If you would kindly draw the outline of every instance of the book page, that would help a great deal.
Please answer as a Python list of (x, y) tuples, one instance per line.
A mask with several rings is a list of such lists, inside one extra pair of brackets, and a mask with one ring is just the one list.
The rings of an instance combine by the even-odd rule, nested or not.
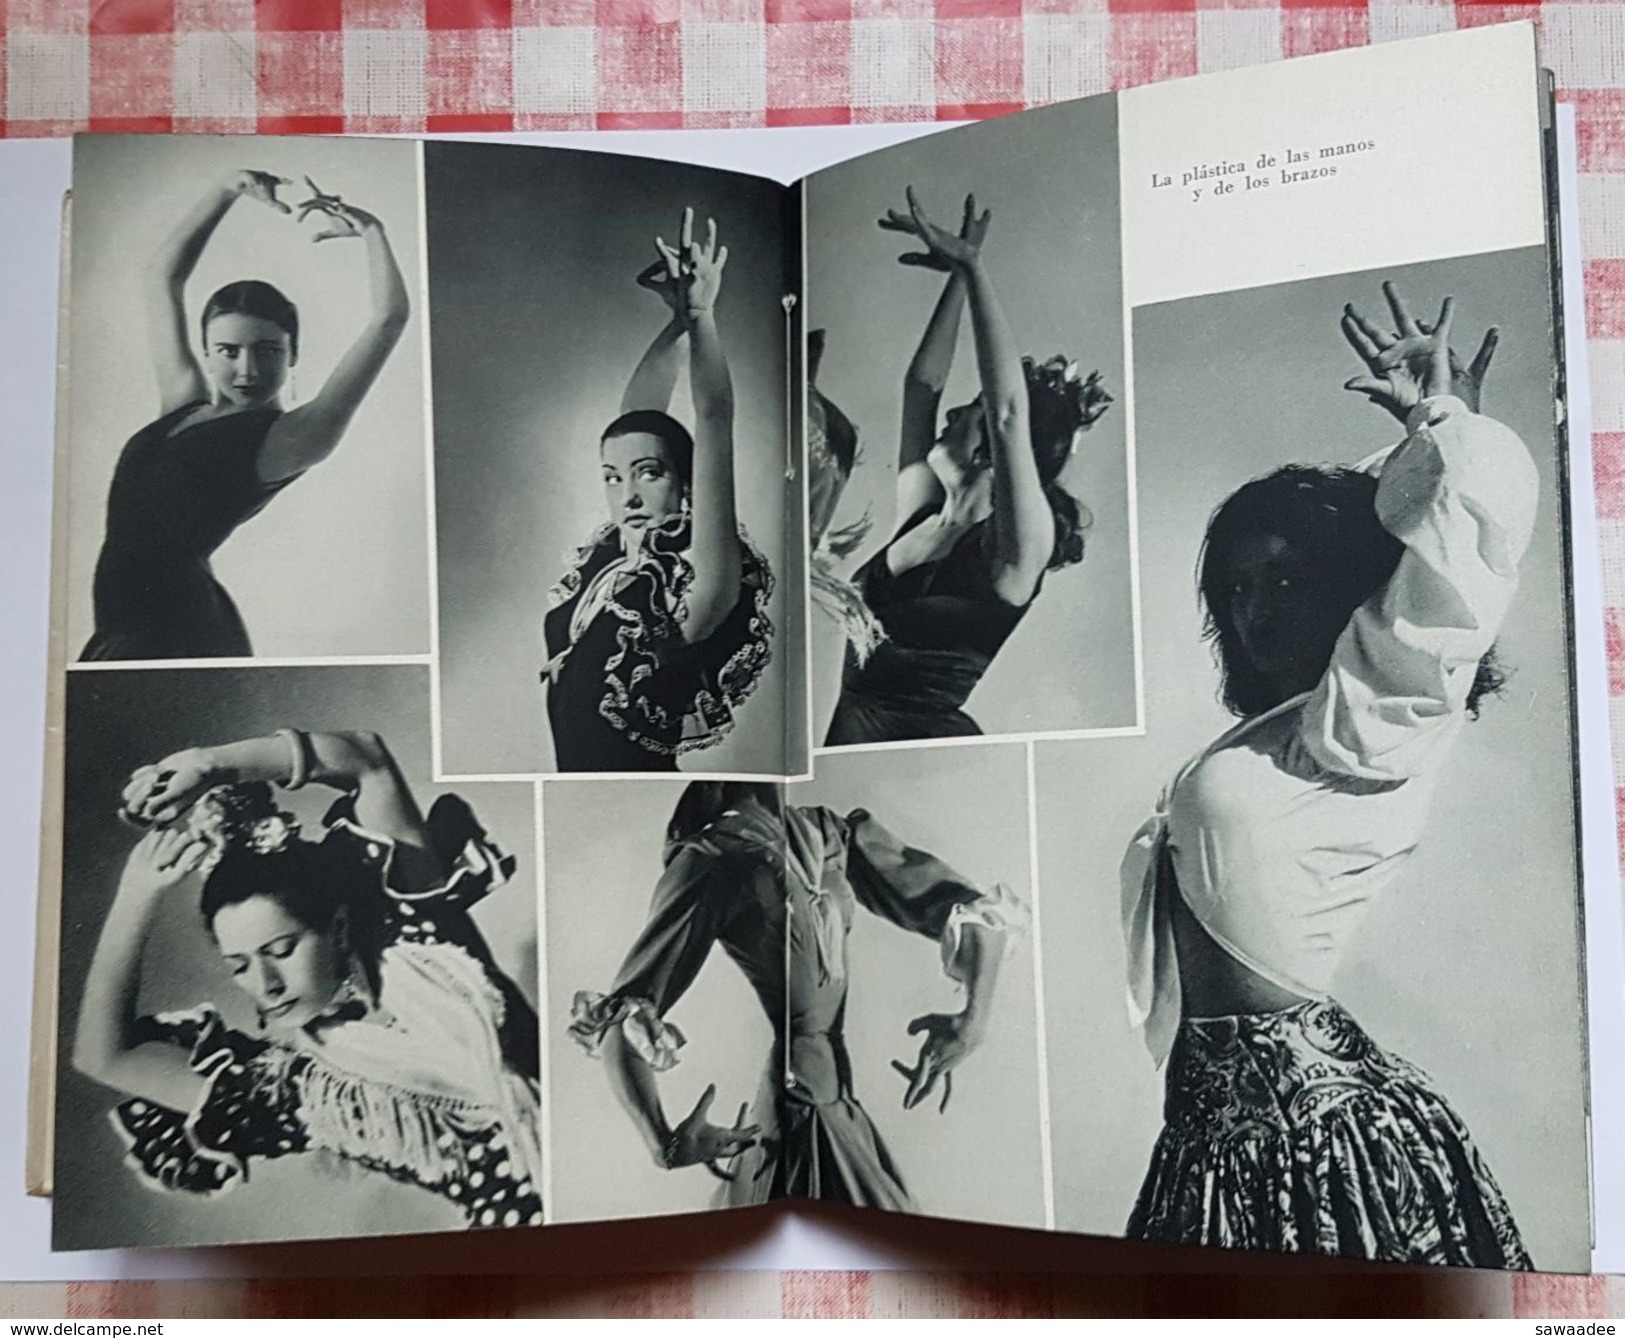
[[(807, 328), (823, 332), (811, 411), (815, 780), (787, 789), (790, 803), (863, 812), (915, 852), (895, 869), (937, 868), (927, 895), (910, 876), (880, 894), (856, 876), (844, 1045), (851, 1051), (851, 1096), (886, 1147), (910, 1208), (921, 1213), (1032, 1226), (1055, 1225), (1039, 951), (1047, 933), (1034, 860), (1032, 738), (1105, 739), (1142, 733), (1141, 676), (1119, 231), (1116, 103), (1101, 97), (911, 141), (819, 172), (806, 181)], [(820, 481), (819, 419), (827, 442)], [(954, 247), (977, 264), (955, 267)]]
[[(1038, 745), (1039, 867), (1045, 898), (1045, 956), (1057, 1227), (1305, 1250), (1567, 1270), (1589, 1263), (1585, 1066), (1562, 447), (1538, 89), (1530, 28), (1487, 29), (1122, 94), (1124, 244), (1147, 673), (1146, 740)], [(1470, 1150), (1433, 1225), (1388, 1212), (1380, 1193), (1333, 1189), (1350, 1157), (1375, 1156), (1404, 1184), (1426, 1176), (1440, 1140)], [(1382, 527), (1407, 545), (1383, 594), (1345, 627), (1315, 554), (1334, 551), (1358, 599), (1365, 543), (1340, 535), (1371, 511), (1372, 473)], [(1483, 411), (1442, 398), (1411, 421), (1383, 353), (1448, 317), (1458, 371), (1434, 377)], [(1198, 1140), (1226, 1126), (1220, 1094), (1255, 1108), (1236, 1080), (1239, 1052), (1262, 1069), (1289, 1141), (1227, 1142), (1205, 1163)], [(1407, 1075), (1431, 1133), (1385, 1114), (1374, 1138), (1342, 1119), (1378, 1120), (1363, 1096), (1340, 1108), (1314, 1067), (1359, 1091), (1367, 1064)], [(1292, 1145), (1319, 1168), (1311, 1181), (1268, 1159), (1288, 1211), (1270, 1208), (1230, 1178), (1231, 1154), (1272, 1159)], [(1436, 525), (1472, 542), (1446, 553), (1399, 515), (1431, 495)], [(1403, 471), (1436, 441), (1447, 492)], [(1207, 1172), (1226, 1220), (1203, 1215), (1190, 1186)], [(1141, 1028), (1123, 1010), (1125, 913), (1131, 1001), (1151, 1014)], [(1285, 464), (1344, 467), (1349, 473), (1278, 473)], [(1371, 1222), (1365, 1242), (1333, 1222)]]
[[(1296, 1217), (1226, 1182), (1227, 1244), (1494, 1265), (1583, 1266), (1587, 1256), (1583, 1060), (1560, 441), (1553, 425), (1550, 272), (1529, 41), (1516, 30), (1459, 35), (1463, 59), (1395, 46), (1285, 77), (1271, 69), (1050, 109), (925, 140), (818, 174), (805, 192), (807, 288), (790, 316), (726, 220), (762, 183), (712, 182), (727, 284), (753, 274), (747, 311), (713, 306), (731, 372), (734, 448), (737, 515), (776, 574), (768, 665), (712, 747), (679, 756), (679, 776), (619, 780), (613, 765), (559, 770), (551, 682), (586, 642), (573, 614), (550, 649), (543, 606), (608, 607), (628, 573), (581, 551), (632, 482), (662, 482), (603, 448), (603, 366), (615, 414), (639, 356), (661, 349), (661, 292), (607, 277), (653, 196), (705, 196), (694, 170), (642, 161), (636, 180), (577, 156), (461, 145), (429, 175), (417, 224), (387, 221), (413, 311), (387, 360), (418, 365), (421, 556), (425, 603), (365, 609), (357, 635), (423, 628), (420, 648), (71, 670), (61, 1050), (83, 1061), (86, 987), (139, 833), (107, 816), (119, 802), (147, 821), (209, 780), (268, 780), (273, 811), (224, 823), (250, 841), (363, 842), (394, 853), (380, 890), (395, 951), (477, 964), (505, 1005), (485, 1015), (504, 1077), (450, 1172), (359, 1131), (276, 1122), (256, 1135), (253, 1179), (210, 1194), (231, 1163), (173, 1142), (157, 1108), (188, 1110), (194, 1089), (147, 1077), (121, 1115), (135, 1165), (105, 1119), (120, 1098), (63, 1064), (61, 1119), (86, 1164), (61, 1163), (56, 1234), (68, 1246), (347, 1235), (676, 1213), (797, 1195), (1020, 1226), (1194, 1240), (1179, 1186), (1207, 1182), (1180, 1130), (1217, 1117), (1193, 1064), (1224, 1088), (1229, 1041), (1333, 1067), (1335, 1087), (1274, 1095), (1328, 1158), (1395, 1113), (1371, 1108), (1380, 1068), (1430, 1128), (1360, 1145), (1404, 1177), (1445, 1159), (1457, 1167), (1440, 1221), (1400, 1221), (1356, 1239), (1302, 1234), (1296, 1224), (1388, 1212), (1371, 1198), (1313, 1209), (1330, 1172), (1287, 1184)], [(1413, 776), (1346, 774), (1301, 752), (1291, 656), (1264, 675), (1272, 702), (1241, 694), (1203, 629), (1217, 586), (1197, 587), (1211, 516), (1243, 483), (1291, 463), (1366, 471), (1407, 429), (1345, 384), (1408, 317), (1387, 303), (1385, 279), (1430, 323), (1449, 294), (1462, 371), (1495, 325), (1482, 409), (1529, 451), (1534, 505), (1494, 641), (1506, 681), (1471, 721), (1451, 696), (1449, 746)], [(289, 998), (276, 940), (241, 923), (255, 896), (199, 907), (210, 873), (148, 911), (141, 1015), (219, 1005), (239, 1064), (261, 1063)], [(347, 930), (312, 1036), (415, 1029), (411, 988), (376, 980)], [(1486, 128), (1497, 144), (1440, 163), (1372, 154), (1423, 112)], [(476, 1084), (474, 1033), (436, 1030), (432, 1053), (390, 1060), (432, 1084)], [(796, 394), (759, 373), (770, 346), (809, 369), (804, 467)], [(1189, 915), (1180, 940), (1124, 938), (1123, 907)], [(681, 364), (665, 400), (698, 446), (702, 414)], [(1387, 551), (1368, 472), (1354, 557)], [(1182, 996), (1139, 1028), (1124, 1001), (1150, 1002), (1176, 960)], [(322, 618), (339, 623), (354, 560), (329, 560)], [(563, 452), (526, 449), (551, 438), (595, 442), (585, 481)], [(211, 1069), (218, 1052), (166, 1030), (165, 1047)], [(268, 502), (245, 536), (325, 476), (319, 470)], [(321, 246), (377, 257), (363, 222)], [(953, 343), (928, 338), (943, 298), (958, 304)], [(325, 383), (315, 297), (304, 365)], [(1416, 224), (1394, 199), (1460, 201)], [(954, 241), (988, 248), (954, 288)], [(816, 592), (812, 602), (783, 546), (800, 538)], [(1057, 470), (1035, 424), (1067, 425)], [(1371, 107), (1390, 77), (1420, 104)], [(188, 1182), (150, 1196), (179, 1150)], [(379, 290), (342, 301), (352, 334)], [(1346, 303), (1373, 325), (1357, 340), (1338, 327)], [(1326, 913), (1298, 943), (1299, 895)], [(343, 197), (306, 219), (307, 235), (339, 218)], [(1493, 161), (1497, 218), (1475, 190)], [(1189, 209), (1160, 194), (1191, 172)], [(369, 817), (326, 801), (359, 791)], [(1309, 105), (1300, 140), (1281, 113)]]
[[(66, 441), (61, 493), (69, 552), (57, 586), (76, 659), (64, 676), (65, 766), (51, 793), (64, 852), (53, 1234), (58, 1249), (191, 1244), (541, 1225), (549, 1201), (543, 1027), (553, 1030), (544, 990), (542, 776), (779, 774), (806, 769), (798, 562), (785, 561), (787, 482), (800, 476), (788, 385), (797, 256), (784, 188), (756, 177), (596, 153), (389, 142), (108, 138), (78, 143)], [(560, 981), (594, 963), (558, 890)], [(144, 358), (111, 355), (132, 324), (145, 332)], [(628, 878), (626, 905), (641, 908), (653, 881)], [(587, 822), (594, 853), (610, 829)]]
[[(1563, 454), (1540, 98), (1531, 28), (1510, 26), (1178, 82), (984, 125), (831, 168), (808, 181), (808, 327), (830, 329), (816, 388), (862, 442), (841, 505), (876, 531), (838, 568), (880, 624), (824, 619), (823, 707), (811, 794), (839, 775), (866, 806), (904, 805), (942, 758), (986, 755), (936, 853), (948, 858), (999, 822), (998, 748), (1026, 756), (1037, 962), (1040, 1119), (999, 1121), (1045, 1168), (1034, 1198), (1056, 1230), (1491, 1267), (1585, 1268), (1590, 1256), (1586, 1069)], [(1070, 471), (1049, 475), (1040, 408), (1051, 388), (1013, 360), (1057, 342), (1117, 398), (1076, 442)], [(1018, 494), (1036, 468), (1094, 514), (1082, 563), (1020, 583)], [(999, 1195), (964, 1165), (927, 1152), (916, 1109), (893, 1145), (920, 1212), (1006, 1220)], [(984, 1081), (1012, 1093), (1021, 1043), (973, 1030), (973, 1053), (920, 1050), (967, 1094)], [(853, 1054), (882, 1046), (892, 1018), (854, 1005), (846, 1023)], [(1133, 710), (1106, 720), (1084, 714), (1110, 701), (1112, 655), (1131, 668)], [(1119, 501), (1082, 462), (1115, 458), (1129, 480)], [(1006, 957), (991, 1015), (1023, 1018)], [(1047, 494), (1058, 538), (1065, 504)], [(1128, 599), (1105, 603), (1120, 572)]]

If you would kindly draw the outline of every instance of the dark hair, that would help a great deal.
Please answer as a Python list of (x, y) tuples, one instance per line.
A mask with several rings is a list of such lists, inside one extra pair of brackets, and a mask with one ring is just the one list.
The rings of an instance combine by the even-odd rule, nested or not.
[(769, 782), (723, 781), (693, 781), (686, 786), (674, 809), (667, 828), (668, 843), (681, 842), (717, 820), (727, 810), (742, 806), (753, 798), (773, 812), (779, 807), (779, 787)]
[(276, 286), (261, 280), (239, 280), (221, 287), (206, 301), (200, 321), (200, 332), (206, 344), (208, 325), (219, 315), (243, 315), (265, 320), (277, 326), (289, 336), (291, 357), (298, 359), (299, 319), (296, 306)]
[(204, 881), (199, 909), (210, 932), (220, 911), (259, 896), (271, 898), (304, 926), (324, 932), (357, 886), (355, 860), (341, 858), (334, 849), (297, 839), (293, 816), (281, 810), (271, 786), (263, 781), (217, 785), (202, 796), (188, 817), (191, 831), (221, 852)]
[(818, 391), (816, 382), (826, 344), (827, 331), (821, 329), (809, 332), (807, 339), (807, 376), (809, 387), (809, 397), (816, 400), (823, 416), (823, 427), (827, 449), (836, 462), (843, 482), (851, 475), (856, 463), (860, 433), (852, 420), (836, 405)]
[(353, 858), (345, 858), (332, 847), (293, 838), (279, 851), (261, 853), (245, 847), (228, 848), (204, 880), (199, 910), (211, 934), (217, 915), (223, 910), (258, 897), (268, 897), (307, 928), (322, 933), (331, 928), (339, 910), (347, 906), (356, 886), (356, 865)]
[(691, 487), (694, 447), (693, 438), (685, 427), (673, 417), (659, 410), (642, 409), (625, 412), (611, 422), (601, 436), (601, 443), (619, 437), (640, 434), (654, 436), (662, 442), (676, 474), (685, 489)]
[[(1221, 700), (1230, 711), (1245, 718), (1279, 705), (1278, 687), (1255, 668), (1242, 646), (1231, 608), (1231, 557), (1240, 542), (1263, 536), (1279, 536), (1314, 566), (1317, 592), (1343, 623), (1391, 578), (1404, 551), (1402, 544), (1381, 525), (1376, 512), (1377, 477), (1367, 472), (1349, 468), (1288, 465), (1246, 483), (1223, 502), (1210, 517), (1199, 558), (1198, 587), (1204, 614), (1204, 634), (1214, 645), (1221, 676)], [(1481, 659), (1465, 705), (1475, 719), (1483, 696), (1499, 692), (1507, 679), (1492, 647)]]

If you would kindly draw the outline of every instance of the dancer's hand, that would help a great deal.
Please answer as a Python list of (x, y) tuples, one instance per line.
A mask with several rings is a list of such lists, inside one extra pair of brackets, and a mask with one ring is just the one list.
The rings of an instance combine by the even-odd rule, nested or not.
[(286, 214), (292, 213), (291, 207), (279, 199), (277, 193), (280, 188), (292, 186), (291, 179), (257, 169), (241, 169), (227, 175), (223, 188), (230, 194), (250, 198)]
[(728, 247), (719, 246), (715, 219), (707, 219), (706, 240), (702, 245), (694, 240), (694, 210), (687, 207), (682, 216), (678, 246), (674, 249), (661, 237), (655, 238), (655, 245), (665, 266), (667, 278), (679, 295), (678, 312), (689, 323), (713, 312), (722, 284), (722, 274), (728, 258)]
[(902, 1101), (904, 1109), (911, 1109), (931, 1094), (940, 1078), (942, 1085), (939, 1113), (945, 1111), (952, 1092), (952, 1072), (980, 1043), (981, 1035), (965, 1013), (924, 1015), (913, 1020), (908, 1027), (908, 1035), (925, 1033), (916, 1064), (912, 1069), (900, 1060), (892, 1060), (892, 1066), (908, 1083)]
[(150, 830), (132, 848), (118, 886), (117, 895), (122, 898), (155, 899), (177, 886), (198, 869), (210, 849), (209, 844), (185, 829)]
[(145, 827), (164, 826), (180, 817), (202, 793), (219, 779), (202, 750), (184, 750), (134, 771), (123, 790), (121, 816), (135, 825)]
[(735, 1125), (727, 1128), (712, 1125), (707, 1118), (716, 1094), (716, 1086), (712, 1083), (702, 1094), (692, 1112), (677, 1125), (666, 1145), (665, 1163), (668, 1169), (703, 1164), (717, 1178), (730, 1181), (735, 1177), (719, 1164), (739, 1155), (755, 1144), (761, 1126), (747, 1123), (748, 1105), (742, 1104)]
[(899, 257), (899, 263), (951, 273), (971, 268), (979, 262), (981, 249), (991, 220), (990, 209), (977, 214), (974, 194), (966, 197), (959, 233), (955, 235), (933, 223), (925, 213), (911, 185), (906, 191), (908, 214), (891, 209), (878, 223), (881, 228), (913, 236), (927, 247), (926, 252), (909, 252)]
[(1498, 344), (1499, 329), (1490, 327), (1470, 365), (1464, 367), (1449, 342), (1455, 299), (1445, 297), (1437, 320), (1431, 324), (1414, 318), (1393, 284), (1385, 281), (1383, 287), (1398, 333), (1386, 332), (1356, 312), (1351, 303), (1345, 307), (1341, 323), (1345, 337), (1367, 367), (1368, 375), (1349, 379), (1344, 388), (1362, 394), (1403, 422), (1419, 401), (1432, 395), (1451, 394), (1461, 399), (1475, 413), (1478, 409), (1483, 382)]
[[(1463, 401), (1472, 412), (1479, 412), (1483, 386), (1491, 362), (1498, 347), (1500, 332), (1497, 326), (1488, 328), (1471, 363), (1464, 367), (1455, 349), (1448, 350), (1451, 385), (1450, 393)], [(1418, 327), (1423, 334), (1431, 335), (1434, 327), (1429, 322), (1417, 321)]]
[(683, 315), (680, 307), (681, 289), (679, 283), (672, 279), (668, 271), (668, 263), (663, 254), (662, 257), (651, 263), (636, 276), (636, 283), (641, 287), (657, 295), (669, 309), (675, 318)]
[(360, 207), (345, 201), (338, 195), (323, 193), (310, 177), (306, 176), (304, 180), (312, 196), (298, 205), (298, 221), (303, 222), (313, 211), (325, 215), (328, 221), (323, 230), (312, 237), (314, 242), (331, 239), (360, 237), (373, 230), (382, 230), (383, 226), (378, 218)]

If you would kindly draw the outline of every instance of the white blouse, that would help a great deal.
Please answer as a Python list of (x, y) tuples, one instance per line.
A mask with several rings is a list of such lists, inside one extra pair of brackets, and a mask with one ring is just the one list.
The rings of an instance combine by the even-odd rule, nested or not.
[(1420, 841), (1441, 762), (1461, 730), (1479, 659), (1493, 645), (1515, 592), (1518, 567), (1532, 535), (1539, 486), (1534, 464), (1516, 433), (1449, 396), (1426, 399), (1410, 416), (1405, 440), (1366, 466), (1380, 474), (1375, 506), (1379, 520), (1405, 547), (1393, 577), (1351, 617), (1316, 688), (1235, 726), (1184, 766), (1133, 839), (1121, 870), (1130, 1016), (1160, 1064), (1169, 1051), (1180, 1014), (1180, 988), (1167, 895), (1177, 891), (1214, 942), (1255, 973), (1300, 996), (1321, 997), (1367, 904), (1397, 876)]

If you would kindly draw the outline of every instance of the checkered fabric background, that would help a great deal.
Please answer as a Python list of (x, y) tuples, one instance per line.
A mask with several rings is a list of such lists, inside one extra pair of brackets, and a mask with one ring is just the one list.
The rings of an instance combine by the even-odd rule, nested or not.
[(1363, 1269), (1333, 1273), (1301, 1269), (1243, 1275), (1108, 1271), (1064, 1275), (892, 1272), (716, 1272), (566, 1278), (442, 1277), (39, 1284), (0, 1286), (0, 1319), (40, 1319), (437, 1317), (442, 1318), (930, 1318), (934, 1319), (1322, 1317), (1607, 1318), (1625, 1312), (1625, 1279), (1522, 1277), (1448, 1270)]
[[(43, 136), (86, 130), (303, 133), (734, 127), (977, 118), (1155, 80), (1461, 27), (1532, 17), (1541, 25), (1545, 57), (1579, 122), (1585, 276), (1618, 776), (1625, 737), (1625, 2), (1499, 4), (1393, 0), (109, 0), (0, 0), (0, 135)], [(1625, 1315), (1625, 1280), (1360, 1273), (1222, 1276), (1123, 1271), (1059, 1278), (955, 1274), (709, 1274), (567, 1281), (507, 1278), (328, 1283), (46, 1284), (0, 1288), (0, 1314), (69, 1316), (390, 1314), (929, 1316), (1297, 1314)]]

